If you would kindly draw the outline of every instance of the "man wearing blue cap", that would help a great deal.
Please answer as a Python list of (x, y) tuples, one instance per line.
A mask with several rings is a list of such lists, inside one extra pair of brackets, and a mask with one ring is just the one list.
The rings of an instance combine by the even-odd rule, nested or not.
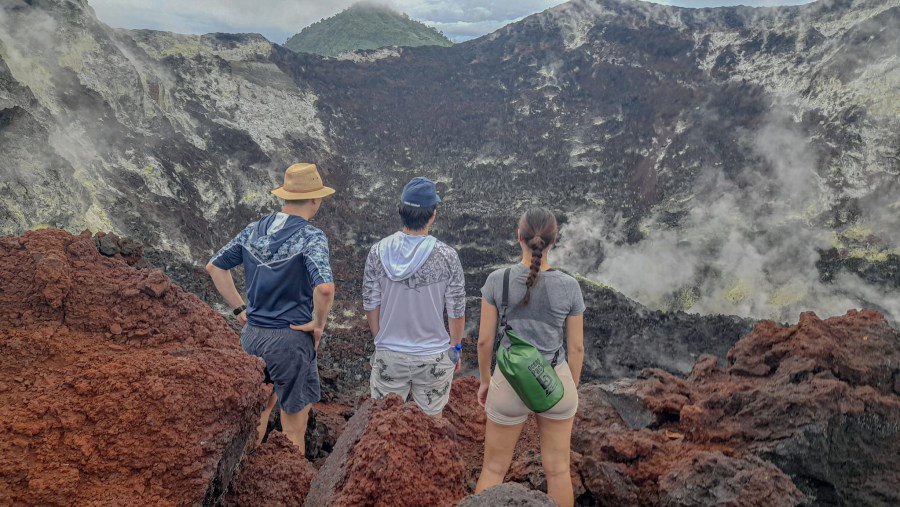
[[(465, 295), (464, 276), (457, 251), (429, 234), (440, 198), (432, 181), (423, 177), (415, 177), (403, 188), (399, 210), (404, 229), (381, 240), (372, 247), (367, 258), (363, 284), (364, 309), (374, 338), (376, 350), (371, 359), (372, 369), (370, 380), (371, 396), (377, 399), (394, 392), (406, 400), (409, 395), (429, 415), (439, 415), (449, 399), (452, 378), (460, 363), (450, 358), (449, 349), (461, 342), (464, 332)], [(449, 333), (444, 324), (445, 308), (449, 324)]]

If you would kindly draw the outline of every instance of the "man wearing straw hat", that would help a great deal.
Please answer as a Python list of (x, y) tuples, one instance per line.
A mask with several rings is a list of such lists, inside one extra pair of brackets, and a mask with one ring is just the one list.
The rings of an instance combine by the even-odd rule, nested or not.
[[(282, 211), (267, 216), (249, 225), (224, 247), (215, 254), (207, 266), (216, 288), (232, 308), (234, 314), (244, 327), (241, 333), (241, 345), (247, 353), (262, 357), (266, 364), (266, 383), (274, 383), (274, 390), (261, 417), (257, 445), (262, 442), (270, 414), (276, 403), (280, 404), (283, 432), (303, 453), (310, 404), (320, 400), (320, 383), (317, 369), (316, 352), (333, 302), (335, 289), (329, 258), (328, 242), (323, 232), (309, 223), (319, 210), (324, 197), (334, 194), (334, 189), (324, 186), (315, 164), (302, 163), (290, 166), (285, 173), (284, 184), (273, 190), (273, 194), (285, 201)], [(247, 299), (246, 305), (237, 290), (229, 270), (241, 264), (245, 267)]]

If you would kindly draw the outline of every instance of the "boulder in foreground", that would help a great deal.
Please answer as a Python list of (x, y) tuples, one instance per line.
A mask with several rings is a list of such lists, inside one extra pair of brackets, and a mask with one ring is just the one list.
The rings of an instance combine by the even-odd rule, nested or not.
[(1, 505), (212, 505), (222, 497), (248, 444), (252, 444), (258, 415), (265, 400), (260, 362), (241, 351), (237, 337), (224, 320), (198, 298), (181, 290), (159, 271), (131, 267), (119, 256), (102, 256), (93, 237), (50, 229), (17, 237), (0, 237), (0, 492)]
[(456, 507), (556, 507), (557, 505), (551, 498), (544, 493), (529, 489), (518, 483), (504, 483), (487, 489), (479, 494), (466, 497)]
[[(686, 380), (657, 369), (644, 370), (638, 379), (614, 388), (584, 386), (573, 439), (573, 450), (585, 456), (580, 468), (585, 488), (594, 499), (628, 504), (630, 500), (649, 505), (718, 505), (739, 497), (744, 505), (800, 505), (811, 501), (816, 505), (900, 505), (900, 398), (896, 382), (900, 375), (900, 333), (889, 326), (882, 315), (874, 311), (851, 311), (847, 315), (824, 320), (805, 312), (795, 326), (761, 322), (728, 353), (728, 367), (720, 368), (713, 356), (701, 357)], [(701, 496), (696, 491), (708, 491), (716, 494)], [(621, 419), (610, 418), (618, 409)]]
[(273, 431), (269, 434), (267, 441), (249, 455), (232, 485), (223, 503), (223, 507), (258, 507), (281, 506), (300, 506), (309, 492), (310, 484), (316, 473), (312, 465), (293, 443), (282, 433)]
[(382, 400), (364, 402), (347, 424), (330, 455), (314, 480), (304, 505), (308, 507), (343, 506), (453, 506), (467, 494), (465, 465), (457, 447), (455, 430), (448, 421), (426, 415), (414, 404), (403, 404), (398, 396), (390, 396)]

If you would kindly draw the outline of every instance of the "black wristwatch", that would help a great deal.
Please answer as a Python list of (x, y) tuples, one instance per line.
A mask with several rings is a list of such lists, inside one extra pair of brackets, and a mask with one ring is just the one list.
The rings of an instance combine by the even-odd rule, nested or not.
[(234, 316), (238, 316), (241, 313), (246, 310), (246, 305), (241, 305), (233, 310), (233, 314)]

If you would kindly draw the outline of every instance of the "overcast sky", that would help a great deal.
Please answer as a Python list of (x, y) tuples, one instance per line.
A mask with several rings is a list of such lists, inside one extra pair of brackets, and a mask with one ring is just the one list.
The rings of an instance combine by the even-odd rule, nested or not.
[[(184, 33), (200, 34), (212, 32), (259, 32), (275, 43), (283, 43), (289, 37), (311, 23), (333, 15), (352, 4), (356, 0), (88, 0), (100, 19), (111, 26), (125, 28), (145, 28)], [(444, 32), (452, 40), (459, 42), (489, 33), (505, 25), (564, 2), (557, 0), (386, 0), (384, 3)], [(655, 0), (660, 3), (689, 7), (709, 7), (740, 4), (754, 6), (803, 4), (810, 0)]]

